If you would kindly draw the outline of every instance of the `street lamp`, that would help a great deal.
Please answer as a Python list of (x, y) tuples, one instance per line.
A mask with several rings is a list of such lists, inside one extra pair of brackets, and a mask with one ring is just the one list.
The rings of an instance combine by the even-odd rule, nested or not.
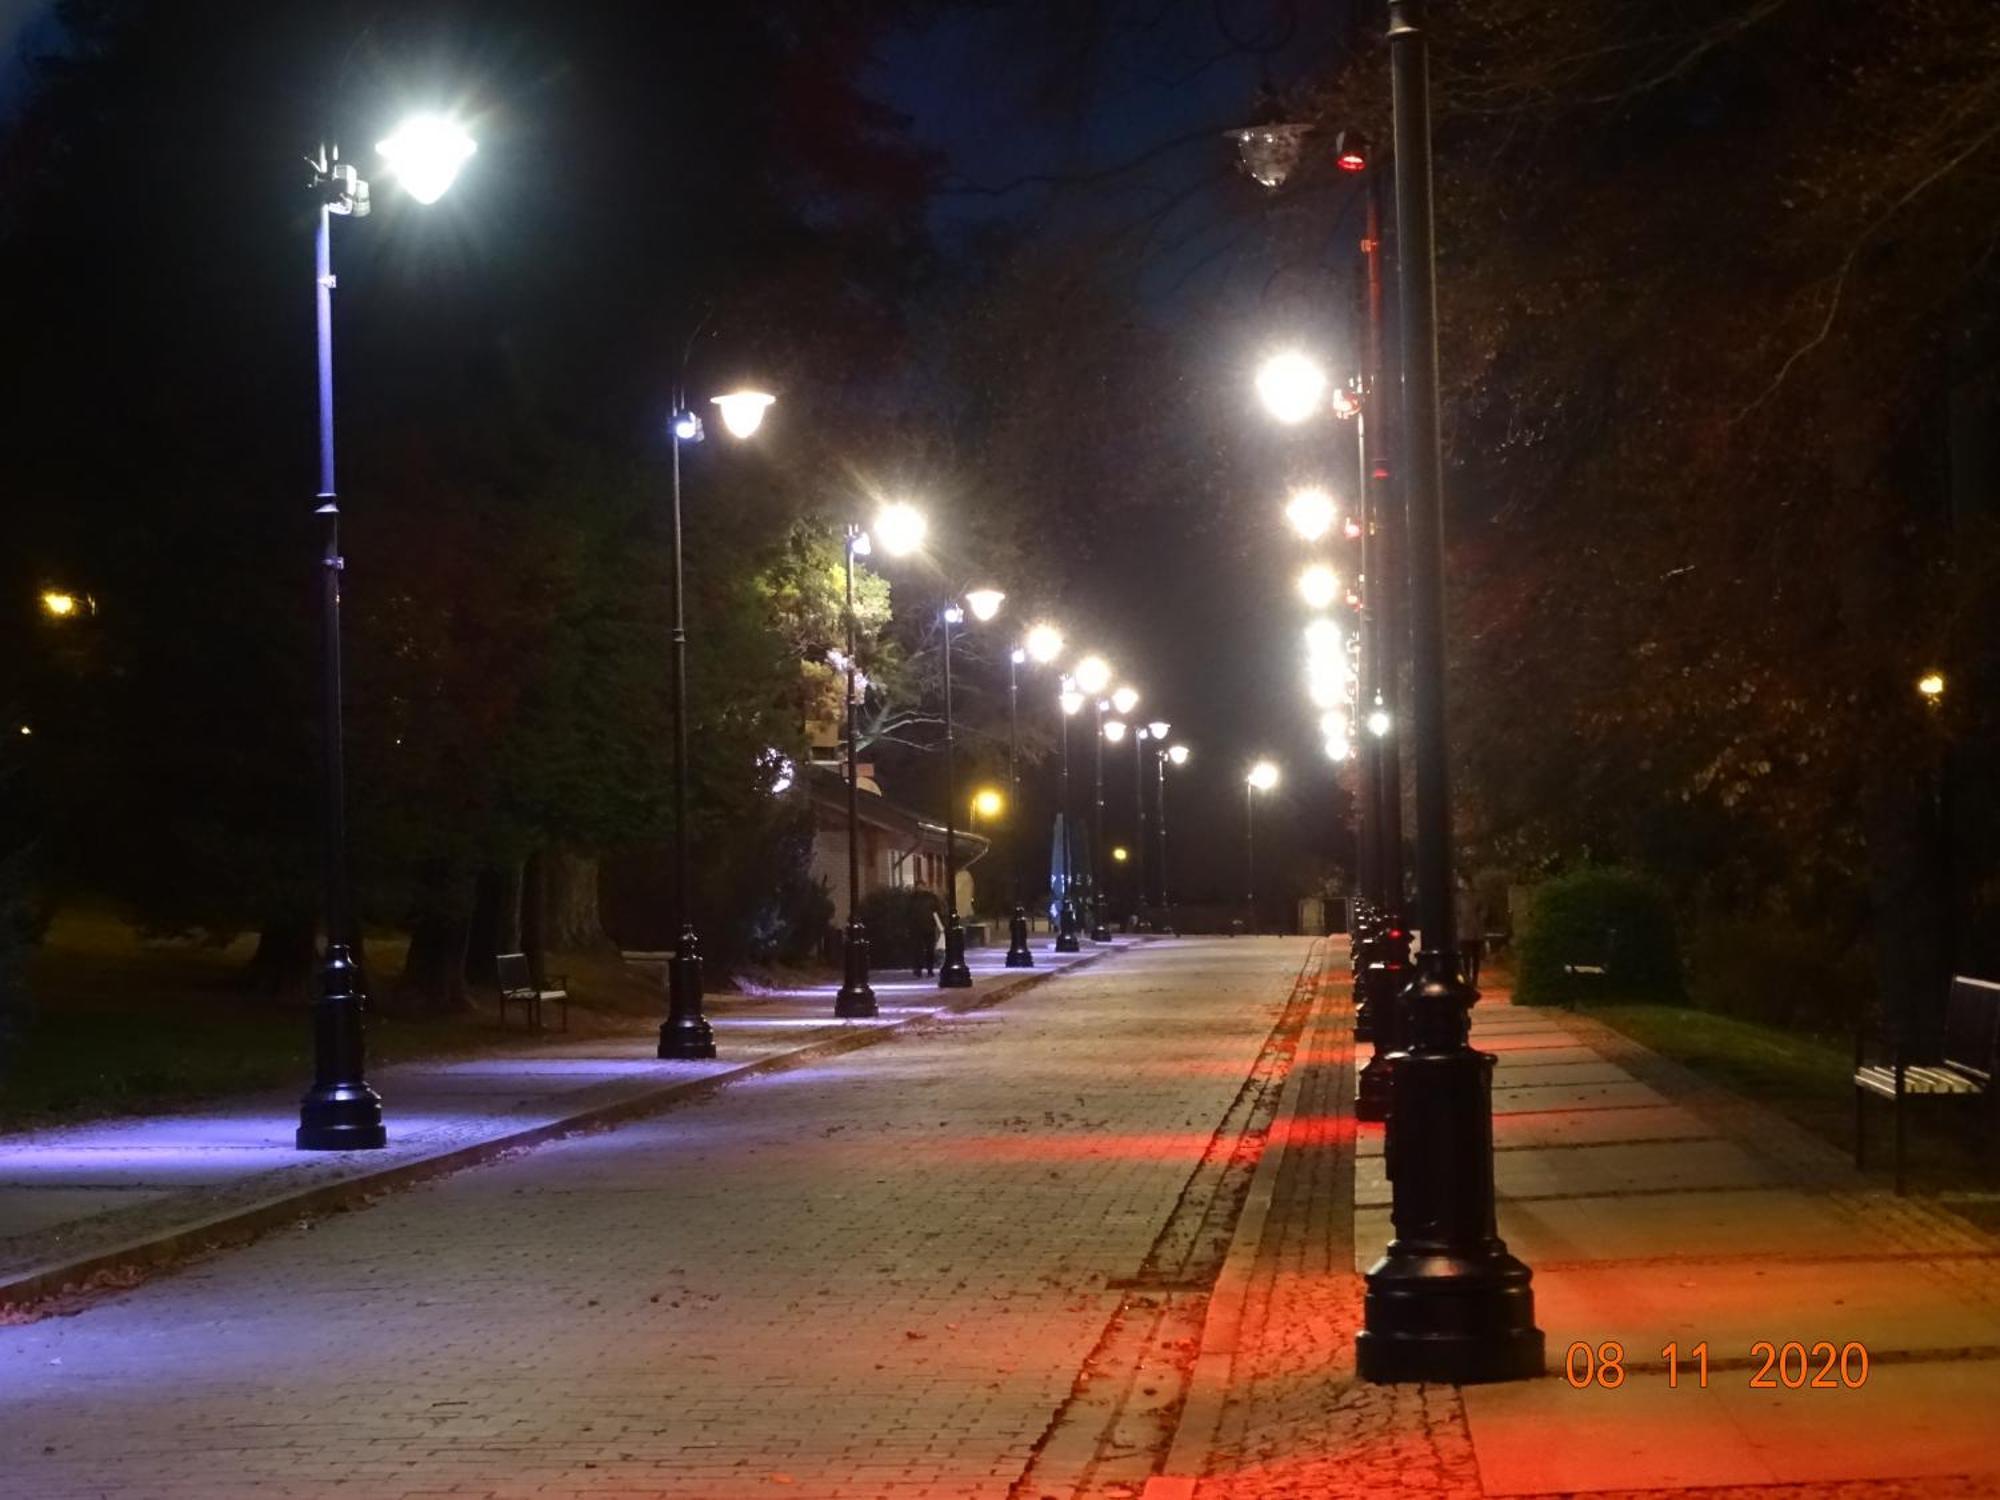
[(1076, 883), (1070, 788), (1070, 722), (1086, 703), (1085, 695), (1077, 690), (1073, 677), (1064, 676), (1058, 701), (1062, 713), (1060, 796), (1063, 836), (1063, 886), (1058, 911), (1058, 934), (1055, 946), (1058, 953), (1079, 953), (1078, 920), (1074, 897)]
[[(944, 960), (938, 971), (939, 988), (967, 988), (973, 982), (965, 958), (965, 936), (958, 907), (956, 838), (955, 732), (951, 664), (952, 627), (963, 624), (965, 610), (953, 603), (942, 610), (942, 674), (945, 729), (946, 803), (946, 919)], [(997, 589), (981, 588), (970, 591), (964, 596), (976, 619), (983, 622), (995, 618), (1006, 595)]]
[(877, 515), (872, 535), (890, 556), (906, 556), (919, 550), (923, 545), (928, 532), (928, 522), (922, 512), (907, 502), (897, 501), (885, 505)]
[[(321, 519), (322, 729), (322, 841), (325, 941), (313, 1011), (314, 1079), (301, 1101), (295, 1144), (301, 1150), (375, 1149), (387, 1142), (380, 1098), (366, 1081), (364, 1035), (365, 981), (354, 951), (354, 927), (346, 855), (340, 611), (342, 558), (339, 545), (334, 435), (331, 218), (366, 216), (370, 207), (369, 189), (352, 164), (340, 161), (338, 147), (322, 145), (313, 159), (310, 186), (318, 201), (314, 250), (317, 373), (318, 479), (315, 512)], [(476, 148), (468, 136), (443, 116), (417, 116), (377, 147), (400, 184), (421, 203), (435, 202)]]
[(1090, 654), (1079, 661), (1074, 671), (1075, 685), (1080, 692), (1092, 696), (1103, 693), (1110, 683), (1112, 672), (1110, 665), (1100, 656)]
[(1122, 715), (1130, 714), (1139, 701), (1140, 695), (1136, 690), (1128, 686), (1122, 686), (1111, 694), (1111, 702), (1116, 712)]
[[(660, 1027), (656, 1056), (669, 1060), (702, 1060), (716, 1056), (713, 1031), (704, 1014), (704, 986), (700, 945), (692, 917), (690, 863), (691, 840), (688, 817), (690, 766), (682, 506), (682, 448), (705, 440), (705, 425), (677, 389), (669, 429), (671, 452), (671, 508), (672, 710), (674, 750), (674, 946), (667, 965), (668, 1012)], [(755, 434), (773, 397), (757, 392), (737, 392), (714, 398), (727, 430), (740, 440)]]
[(1336, 502), (1326, 490), (1316, 487), (1306, 487), (1295, 491), (1286, 504), (1285, 513), (1288, 524), (1298, 537), (1306, 541), (1317, 541), (1326, 536), (1333, 527), (1338, 517)]
[(1395, 1059), (1394, 1099), (1385, 1147), (1391, 1181), (1394, 1238), (1367, 1275), (1363, 1327), (1357, 1338), (1358, 1374), (1371, 1382), (1461, 1384), (1536, 1376), (1544, 1369), (1544, 1337), (1535, 1325), (1530, 1268), (1509, 1253), (1497, 1232), (1491, 1106), (1494, 1057), (1469, 1046), (1469, 1009), (1478, 997), (1462, 976), (1455, 931), (1444, 648), (1441, 455), (1428, 65), (1423, 0), (1388, 0), (1401, 289), (1413, 697), (1410, 716), (1417, 782), (1419, 902), (1422, 943), (1418, 979), (1401, 997), (1408, 1033)]
[(1171, 724), (1163, 720), (1153, 720), (1139, 727), (1134, 737), (1135, 799), (1137, 838), (1137, 865), (1134, 878), (1137, 899), (1138, 914), (1143, 918), (1152, 904), (1152, 894), (1148, 887), (1148, 872), (1157, 857), (1149, 853), (1149, 825), (1145, 795), (1145, 746), (1152, 744), (1155, 762), (1161, 754)]
[(83, 606), (76, 595), (62, 590), (50, 589), (40, 592), (38, 603), (43, 613), (54, 619), (67, 619), (75, 617)]
[[(1020, 808), (1018, 681), (1019, 669), (1030, 661), (1046, 666), (1060, 657), (1064, 643), (1060, 629), (1040, 621), (1028, 629), (1023, 644), (1010, 651), (1009, 690), (1009, 784), (1014, 806)], [(1009, 923), (1010, 940), (1004, 963), (1009, 968), (1032, 967), (1034, 962), (1028, 939), (1028, 921), (1023, 898), (1022, 860), (1025, 847), (1023, 820), (1017, 817), (1010, 833), (1011, 851), (1012, 910)]]
[(836, 996), (835, 1017), (858, 1020), (878, 1015), (878, 1005), (869, 980), (869, 943), (861, 916), (860, 841), (858, 810), (858, 709), (862, 688), (857, 669), (857, 618), (854, 596), (855, 558), (872, 554), (870, 535), (856, 523), (845, 526), (845, 591), (844, 718), (848, 887), (848, 919), (843, 932), (843, 982)]
[[(1107, 737), (1105, 714), (1114, 706), (1109, 698), (1098, 698), (1096, 702), (1096, 733), (1094, 737), (1094, 790), (1089, 909), (1090, 916), (1089, 935), (1093, 942), (1106, 943), (1111, 938), (1106, 909), (1107, 882), (1100, 863), (1106, 847), (1104, 840), (1104, 802), (1103, 747)], [(1109, 682), (1110, 667), (1100, 659), (1094, 657), (1079, 666), (1079, 686), (1083, 685), (1082, 666), (1094, 666), (1091, 679)], [(1118, 732), (1122, 736), (1122, 723)]]
[(1298, 579), (1298, 591), (1309, 608), (1316, 610), (1328, 609), (1340, 596), (1341, 588), (1339, 576), (1325, 564), (1312, 564), (1302, 571)]
[(1268, 357), (1260, 366), (1255, 377), (1256, 389), (1269, 414), (1285, 425), (1298, 425), (1319, 414), (1325, 407), (1329, 382), (1325, 372), (1308, 356), (1296, 350), (1287, 350)]
[(1168, 855), (1167, 793), (1167, 766), (1184, 767), (1190, 757), (1189, 747), (1184, 744), (1172, 744), (1156, 761), (1157, 788), (1159, 869), (1158, 880), (1159, 898), (1165, 929), (1172, 933), (1175, 929), (1172, 912), (1169, 884), (1170, 866)]
[(1255, 793), (1273, 790), (1280, 778), (1279, 768), (1270, 760), (1258, 760), (1247, 772), (1245, 780), (1246, 815), (1245, 836), (1246, 876), (1246, 928), (1253, 936), (1256, 930), (1254, 862), (1254, 815)]

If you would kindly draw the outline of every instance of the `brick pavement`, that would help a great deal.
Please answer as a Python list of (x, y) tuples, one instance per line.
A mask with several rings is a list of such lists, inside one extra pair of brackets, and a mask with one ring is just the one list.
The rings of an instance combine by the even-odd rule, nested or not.
[(1008, 1497), (1018, 1485), (1126, 1294), (1112, 1285), (1138, 1275), (1270, 1039), (1307, 949), (1295, 940), (1184, 940), (1151, 944), (994, 1008), (939, 1021), (866, 1051), (748, 1080), (654, 1118), (553, 1142), (200, 1263), (69, 1316), (0, 1331), (0, 1494), (45, 1500), (76, 1497), (577, 1496)]
[[(1352, 1335), (1361, 1318), (1361, 1271), (1388, 1234), (1378, 1127), (1346, 1132), (1349, 1014), (1337, 1000), (1317, 1014), (1290, 1086), (1304, 1092), (1300, 1117), (1328, 1125), (1295, 1133), (1283, 1156), (1287, 1186), (1263, 1230), (1226, 1397), (1199, 1483), (1157, 1479), (1148, 1500), (1330, 1500), (1398, 1492), (1460, 1497), (1588, 1493), (1650, 1499), (1695, 1491), (1714, 1497), (2000, 1495), (2000, 1458), (1986, 1424), (2000, 1381), (2000, 1246), (1963, 1222), (1918, 1203), (1897, 1201), (1855, 1176), (1842, 1154), (1748, 1101), (1709, 1085), (1586, 1017), (1514, 1010), (1495, 992), (1475, 1010), (1475, 1043), (1496, 1052), (1496, 1155), (1502, 1235), (1537, 1269), (1538, 1312), (1555, 1370), (1540, 1381), (1477, 1388), (1363, 1386), (1354, 1381)], [(1860, 1391), (1749, 1391), (1747, 1349), (1752, 1337), (1863, 1340), (1876, 1361)], [(1632, 1372), (1620, 1390), (1573, 1390), (1560, 1374), (1570, 1344), (1621, 1340)], [(1669, 1390), (1659, 1350), (1666, 1339), (1711, 1340), (1718, 1354), (1710, 1387)]]

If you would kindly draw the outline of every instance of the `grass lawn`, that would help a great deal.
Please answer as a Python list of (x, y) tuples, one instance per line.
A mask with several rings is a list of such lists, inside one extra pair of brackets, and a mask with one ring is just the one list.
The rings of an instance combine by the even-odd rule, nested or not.
[[(28, 978), (37, 1009), (21, 1048), (0, 1077), (0, 1128), (19, 1128), (104, 1115), (182, 1106), (225, 1094), (307, 1083), (311, 1064), (310, 1009), (244, 994), (238, 980), (255, 941), (248, 935), (226, 946), (147, 942), (117, 918), (95, 913), (64, 913), (31, 958)], [(482, 1007), (464, 1015), (406, 1020), (370, 1011), (366, 1041), (371, 1064), (499, 1049), (538, 1041), (516, 1023), (503, 1031), (493, 1011)], [(657, 998), (612, 956), (551, 965), (569, 969), (572, 992), (616, 1016), (573, 1011), (572, 1024), (580, 1032), (631, 1025), (623, 1016), (657, 1008)], [(403, 943), (371, 937), (368, 953), (371, 981), (379, 984), (401, 968)]]
[[(1687, 1007), (1631, 1003), (1592, 1005), (1583, 1011), (1717, 1084), (1768, 1106), (1845, 1151), (1852, 1150), (1852, 1045)], [(1982, 1147), (1975, 1125), (1951, 1112), (1917, 1109), (1907, 1117), (1910, 1191), (1938, 1196), (1953, 1209), (1990, 1230), (2000, 1230), (2000, 1167)], [(1891, 1137), (1890, 1107), (1872, 1100), (1869, 1113), (1870, 1179), (1887, 1183)]]

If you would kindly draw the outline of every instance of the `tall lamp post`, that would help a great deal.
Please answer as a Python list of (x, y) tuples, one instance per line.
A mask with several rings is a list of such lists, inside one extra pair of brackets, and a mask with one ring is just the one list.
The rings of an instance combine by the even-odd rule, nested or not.
[(1364, 1326), (1357, 1337), (1358, 1374), (1373, 1382), (1471, 1383), (1533, 1377), (1544, 1369), (1544, 1338), (1535, 1324), (1530, 1268), (1509, 1253), (1497, 1232), (1491, 1111), (1493, 1057), (1469, 1046), (1469, 1011), (1477, 996), (1462, 975), (1454, 928), (1442, 583), (1442, 491), (1428, 65), (1423, 0), (1388, 0), (1403, 323), (1407, 503), (1421, 950), (1416, 980), (1402, 997), (1409, 1031), (1395, 1062), (1394, 1104), (1386, 1142), (1394, 1238), (1366, 1277)]
[(1063, 848), (1063, 887), (1058, 913), (1058, 933), (1054, 949), (1061, 954), (1080, 952), (1079, 917), (1075, 901), (1076, 878), (1070, 781), (1070, 722), (1082, 708), (1086, 696), (1075, 687), (1074, 677), (1064, 676), (1059, 697), (1061, 715), (1060, 808)]
[(1075, 686), (1096, 705), (1093, 741), (1095, 774), (1091, 845), (1089, 851), (1090, 875), (1087, 885), (1086, 908), (1089, 938), (1094, 942), (1108, 942), (1110, 936), (1104, 913), (1104, 885), (1102, 865), (1104, 859), (1103, 830), (1102, 730), (1104, 714), (1111, 705), (1101, 696), (1109, 686), (1112, 674), (1111, 666), (1101, 656), (1091, 655), (1078, 662), (1075, 673)]
[[(716, 1055), (712, 1029), (704, 1014), (704, 986), (699, 941), (692, 919), (688, 812), (690, 772), (682, 508), (682, 447), (705, 440), (705, 425), (677, 389), (671, 423), (671, 508), (672, 708), (674, 747), (674, 810), (675, 822), (673, 948), (667, 967), (668, 1010), (660, 1029), (657, 1054), (661, 1059), (708, 1059)], [(774, 398), (763, 392), (744, 390), (713, 398), (727, 431), (741, 440), (755, 434)]]
[(1177, 930), (1171, 902), (1167, 810), (1167, 766), (1178, 768), (1187, 764), (1191, 752), (1186, 744), (1174, 744), (1166, 748), (1156, 761), (1158, 782), (1157, 791), (1159, 869), (1158, 882), (1160, 905), (1166, 932), (1172, 933)]
[(1246, 930), (1252, 936), (1257, 930), (1254, 852), (1254, 810), (1256, 793), (1271, 791), (1278, 783), (1280, 774), (1277, 766), (1269, 760), (1260, 760), (1251, 767), (1245, 779)]
[(965, 958), (965, 935), (958, 906), (956, 836), (955, 729), (951, 661), (952, 629), (964, 622), (966, 607), (982, 624), (995, 618), (1006, 595), (997, 589), (983, 588), (966, 592), (964, 607), (952, 603), (942, 610), (942, 676), (945, 731), (946, 801), (946, 910), (945, 952), (938, 976), (939, 988), (967, 988), (973, 982)]
[[(340, 162), (338, 148), (322, 145), (313, 159), (310, 187), (319, 200), (314, 245), (317, 363), (318, 484), (315, 513), (321, 519), (322, 735), (322, 870), (325, 941), (313, 1010), (314, 1078), (301, 1100), (295, 1145), (300, 1150), (351, 1150), (384, 1148), (387, 1138), (380, 1098), (365, 1079), (365, 980), (355, 953), (355, 931), (346, 855), (340, 577), (345, 562), (340, 552), (333, 395), (331, 218), (366, 216), (370, 208), (369, 187), (351, 164)], [(444, 117), (426, 115), (407, 120), (377, 148), (404, 190), (421, 204), (435, 203), (477, 148), (463, 130)]]
[[(1122, 745), (1131, 726), (1121, 719), (1114, 718), (1103, 721), (1101, 733), (1104, 741), (1113, 746)], [(1119, 896), (1123, 896), (1127, 877), (1121, 879), (1121, 888)], [(1111, 899), (1112, 894), (1107, 889), (1107, 899)], [(1132, 736), (1136, 748), (1137, 735)], [(1114, 854), (1113, 859), (1117, 860), (1118, 856)]]
[(1039, 623), (1029, 628), (1024, 643), (1010, 652), (1009, 691), (1010, 728), (1009, 747), (1009, 773), (1010, 793), (1016, 814), (1010, 836), (1012, 844), (1012, 909), (1009, 925), (1009, 946), (1005, 959), (1005, 967), (1032, 967), (1034, 962), (1028, 939), (1028, 922), (1023, 896), (1022, 862), (1026, 844), (1021, 835), (1024, 823), (1020, 815), (1018, 680), (1020, 668), (1030, 661), (1047, 666), (1059, 658), (1064, 644), (1061, 632), (1051, 624)]
[(844, 663), (844, 756), (845, 762), (848, 919), (843, 932), (843, 981), (836, 998), (835, 1016), (846, 1019), (870, 1018), (878, 1014), (878, 1005), (869, 978), (869, 945), (861, 915), (860, 840), (858, 810), (858, 708), (861, 689), (857, 661), (857, 623), (854, 593), (855, 559), (872, 553), (872, 544), (868, 532), (853, 522), (845, 527)]
[(1152, 872), (1155, 861), (1149, 849), (1150, 833), (1145, 794), (1145, 748), (1149, 743), (1154, 747), (1153, 756), (1157, 762), (1171, 725), (1165, 720), (1154, 720), (1140, 727), (1135, 736), (1135, 798), (1138, 831), (1136, 880), (1139, 906), (1143, 916), (1153, 904)]

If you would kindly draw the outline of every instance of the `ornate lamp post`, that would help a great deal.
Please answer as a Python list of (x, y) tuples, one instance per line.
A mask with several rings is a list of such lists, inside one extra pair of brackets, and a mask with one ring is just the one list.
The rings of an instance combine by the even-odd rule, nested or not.
[[(701, 443), (707, 434), (700, 416), (684, 404), (683, 394), (677, 390), (671, 428), (672, 715), (674, 728), (674, 798), (675, 820), (673, 951), (667, 966), (668, 1011), (660, 1029), (657, 1054), (661, 1059), (704, 1059), (716, 1056), (712, 1030), (703, 1012), (704, 989), (699, 941), (692, 921), (688, 813), (690, 769), (684, 595), (681, 457), (682, 445)], [(738, 440), (754, 436), (774, 398), (763, 392), (744, 390), (713, 398), (726, 428)]]
[[(314, 1079), (301, 1101), (295, 1144), (301, 1150), (376, 1149), (388, 1141), (379, 1097), (366, 1081), (364, 1035), (365, 981), (354, 951), (354, 922), (346, 856), (340, 579), (344, 563), (339, 544), (339, 507), (335, 479), (332, 325), (331, 217), (364, 217), (370, 210), (369, 186), (333, 147), (321, 146), (313, 159), (310, 187), (319, 200), (314, 244), (318, 404), (318, 485), (315, 513), (321, 519), (322, 731), (322, 869), (325, 942), (313, 1011)], [(377, 148), (406, 193), (428, 205), (443, 195), (477, 147), (462, 129), (442, 116), (418, 116), (406, 121)], [(54, 613), (74, 612), (74, 599), (64, 611), (45, 598), (44, 607)]]
[(1076, 878), (1070, 786), (1070, 722), (1084, 705), (1085, 695), (1076, 688), (1072, 677), (1064, 676), (1059, 697), (1061, 716), (1061, 767), (1059, 800), (1063, 834), (1063, 885), (1058, 915), (1058, 933), (1054, 949), (1061, 954), (1080, 952), (1078, 913), (1075, 900)]
[[(965, 936), (958, 907), (956, 841), (955, 731), (951, 663), (952, 629), (964, 621), (965, 609), (953, 603), (942, 610), (942, 668), (945, 732), (946, 802), (946, 913), (945, 952), (938, 976), (939, 988), (966, 988), (973, 983), (965, 957)], [(995, 618), (1005, 597), (1000, 590), (985, 588), (968, 591), (964, 604), (982, 624)]]
[(1149, 873), (1156, 861), (1149, 851), (1149, 824), (1145, 795), (1145, 746), (1153, 745), (1153, 757), (1156, 763), (1171, 725), (1166, 721), (1154, 720), (1140, 727), (1134, 737), (1135, 755), (1135, 798), (1138, 832), (1135, 877), (1139, 911), (1142, 919), (1154, 902)]
[(1087, 887), (1086, 907), (1089, 937), (1094, 942), (1108, 942), (1110, 936), (1104, 912), (1104, 883), (1102, 866), (1104, 858), (1103, 825), (1102, 733), (1104, 714), (1110, 707), (1109, 701), (1101, 697), (1110, 684), (1113, 669), (1101, 656), (1091, 655), (1078, 662), (1075, 675), (1076, 687), (1094, 701), (1096, 715), (1093, 738), (1095, 776), (1089, 881)]
[(1253, 936), (1257, 929), (1254, 863), (1254, 810), (1256, 793), (1271, 791), (1280, 779), (1279, 767), (1267, 760), (1259, 760), (1248, 770), (1245, 780), (1246, 931)]
[[(1010, 652), (1009, 693), (1010, 723), (1009, 756), (1009, 780), (1013, 806), (1018, 810), (1021, 806), (1019, 763), (1018, 674), (1020, 667), (1030, 661), (1047, 666), (1059, 659), (1064, 643), (1061, 632), (1051, 624), (1039, 623), (1029, 629), (1024, 643)], [(1005, 967), (1033, 967), (1033, 956), (1028, 940), (1028, 921), (1023, 898), (1022, 861), (1026, 842), (1021, 838), (1022, 822), (1017, 812), (1012, 835), (1012, 912), (1009, 925), (1009, 946), (1005, 960)]]
[(1369, 1381), (1467, 1383), (1532, 1377), (1543, 1372), (1544, 1336), (1535, 1325), (1530, 1268), (1509, 1253), (1497, 1232), (1491, 1114), (1493, 1057), (1469, 1046), (1469, 1010), (1477, 995), (1463, 978), (1454, 927), (1447, 726), (1445, 713), (1441, 458), (1428, 67), (1422, 0), (1388, 0), (1403, 322), (1407, 503), (1412, 621), (1413, 739), (1417, 782), (1418, 886), (1422, 943), (1417, 980), (1402, 996), (1408, 1033), (1395, 1061), (1394, 1104), (1387, 1137), (1394, 1239), (1367, 1275), (1363, 1328), (1357, 1338), (1358, 1374)]
[(843, 932), (843, 982), (836, 998), (835, 1016), (846, 1019), (870, 1018), (878, 1014), (877, 1002), (869, 978), (869, 943), (861, 916), (860, 839), (858, 812), (858, 744), (857, 721), (861, 687), (857, 663), (857, 623), (854, 596), (855, 557), (869, 555), (873, 548), (867, 531), (851, 522), (845, 528), (845, 561), (844, 746), (845, 756), (848, 919)]
[(1189, 747), (1183, 744), (1175, 744), (1166, 748), (1157, 761), (1158, 787), (1157, 791), (1159, 868), (1158, 881), (1162, 918), (1169, 933), (1176, 931), (1171, 902), (1166, 788), (1168, 765), (1178, 768), (1185, 765), (1190, 757)]

